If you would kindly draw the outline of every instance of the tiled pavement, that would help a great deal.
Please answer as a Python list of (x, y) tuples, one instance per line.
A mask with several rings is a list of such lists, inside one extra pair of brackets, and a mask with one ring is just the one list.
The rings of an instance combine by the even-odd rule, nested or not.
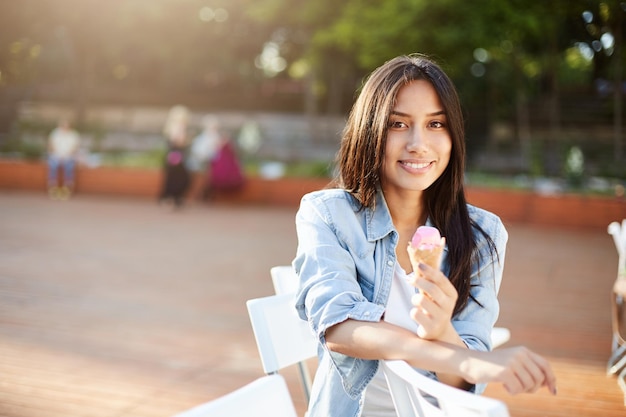
[[(295, 209), (246, 206), (188, 206), (177, 213), (146, 199), (115, 199), (80, 195), (68, 202), (52, 201), (41, 194), (4, 192), (0, 194), (0, 416), (21, 417), (137, 416), (144, 417), (168, 416), (225, 393), (263, 375), (245, 306), (246, 299), (272, 294), (269, 267), (290, 262), (296, 246), (294, 220)], [(617, 253), (605, 229), (581, 231), (507, 224), (510, 236), (502, 293), (500, 324), (512, 330), (511, 344), (525, 344), (550, 358), (559, 378), (559, 395), (553, 398), (544, 392), (511, 397), (494, 384), (486, 392), (508, 403), (512, 416), (623, 416), (626, 412), (615, 379), (604, 375), (610, 347), (610, 290), (616, 273)], [(299, 411), (304, 411), (295, 368), (284, 371)]]

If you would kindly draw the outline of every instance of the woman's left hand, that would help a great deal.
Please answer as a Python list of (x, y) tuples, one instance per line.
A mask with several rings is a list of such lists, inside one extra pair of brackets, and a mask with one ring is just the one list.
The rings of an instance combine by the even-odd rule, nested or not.
[(440, 340), (445, 341), (448, 336), (457, 335), (451, 323), (451, 319), (458, 296), (456, 289), (449, 280), (442, 272), (431, 267), (423, 263), (419, 263), (419, 269), (415, 271), (415, 277), (412, 284), (420, 291), (412, 297), (411, 301), (414, 307), (410, 312), (411, 316), (419, 325), (417, 333), (419, 337), (429, 340)]

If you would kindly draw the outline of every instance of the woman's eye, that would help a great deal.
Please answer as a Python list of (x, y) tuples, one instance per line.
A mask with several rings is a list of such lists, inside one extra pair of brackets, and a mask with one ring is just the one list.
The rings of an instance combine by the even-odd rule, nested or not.
[(392, 128), (401, 128), (406, 127), (406, 124), (400, 121), (391, 121), (389, 125), (391, 129)]
[(431, 127), (436, 128), (445, 128), (445, 124), (442, 122), (438, 121), (434, 121), (430, 123)]

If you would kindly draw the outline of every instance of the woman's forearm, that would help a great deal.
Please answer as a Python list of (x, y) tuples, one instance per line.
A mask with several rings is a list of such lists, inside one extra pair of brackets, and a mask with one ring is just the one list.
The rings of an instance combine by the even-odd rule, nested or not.
[(358, 358), (376, 360), (404, 360), (414, 367), (431, 371), (439, 375), (456, 376), (457, 387), (467, 383), (472, 384), (494, 382), (500, 382), (512, 394), (535, 391), (545, 385), (554, 395), (556, 391), (556, 379), (548, 361), (524, 347), (516, 347), (489, 352), (476, 351), (452, 343), (425, 340), (407, 330), (383, 321), (379, 322), (364, 322), (349, 319), (328, 329), (326, 333), (326, 343), (330, 350)]
[(330, 328), (326, 332), (326, 343), (330, 350), (350, 356), (364, 359), (379, 360), (404, 360), (415, 367), (432, 371), (437, 373), (442, 381), (457, 386), (462, 386), (466, 384), (460, 374), (460, 362), (463, 358), (462, 352), (468, 350), (457, 334), (460, 344), (425, 340), (420, 338), (415, 334), (401, 327), (383, 321), (377, 322), (366, 322), (349, 319)]

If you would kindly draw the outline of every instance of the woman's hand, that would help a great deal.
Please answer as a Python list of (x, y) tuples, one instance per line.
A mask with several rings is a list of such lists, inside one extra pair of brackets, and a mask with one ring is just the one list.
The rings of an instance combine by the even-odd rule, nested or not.
[(539, 355), (524, 347), (515, 347), (511, 348), (502, 348), (489, 352), (468, 351), (470, 356), (461, 367), (464, 377), (468, 382), (477, 383), (500, 382), (510, 394), (527, 393), (533, 393), (545, 385), (553, 395), (557, 395), (556, 378), (548, 361)]
[(419, 293), (415, 294), (411, 300), (414, 307), (409, 314), (419, 325), (418, 336), (424, 339), (431, 340), (452, 341), (451, 338), (458, 337), (451, 323), (451, 319), (458, 296), (456, 289), (443, 273), (421, 262), (415, 274), (412, 285), (419, 289)]

